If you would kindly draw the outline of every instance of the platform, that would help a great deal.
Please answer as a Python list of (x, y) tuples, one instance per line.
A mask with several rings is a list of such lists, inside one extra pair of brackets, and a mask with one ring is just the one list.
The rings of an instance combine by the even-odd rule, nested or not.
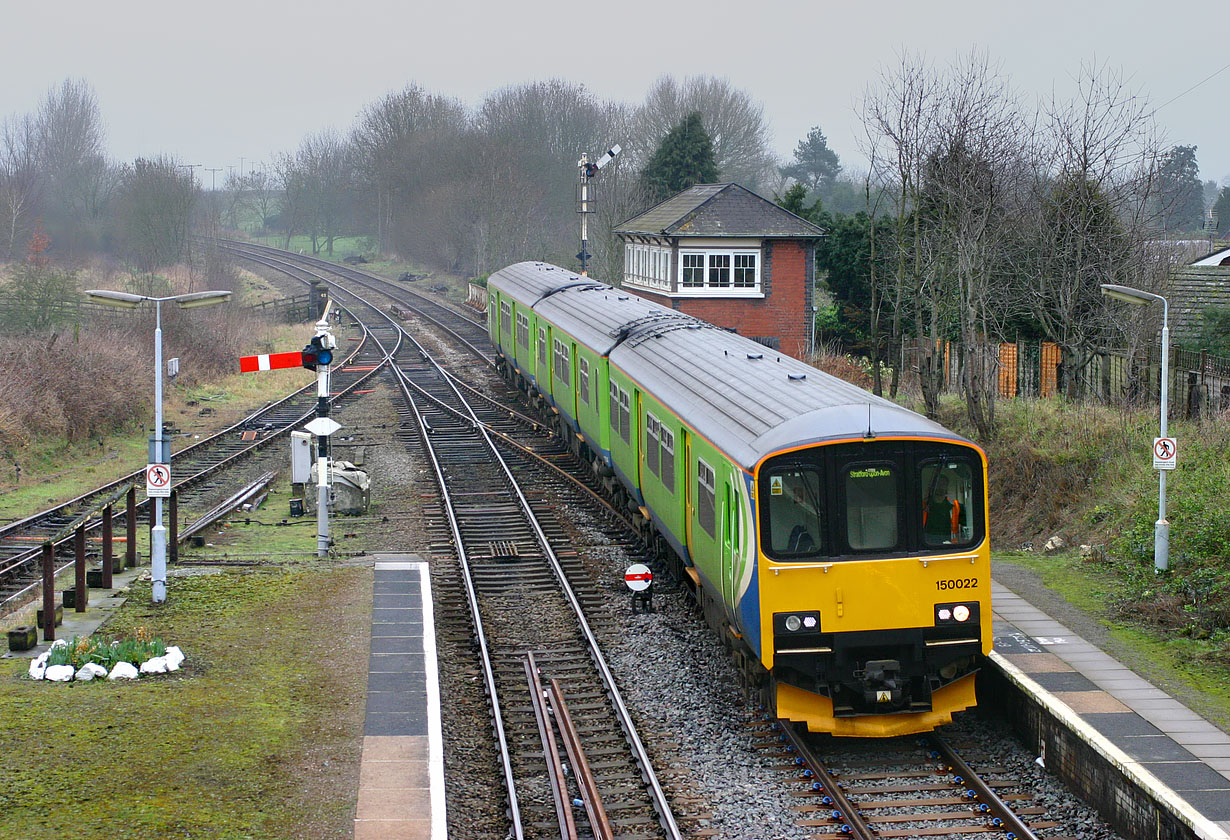
[(994, 647), (992, 658), (1008, 678), (1076, 732), (1079, 737), (1140, 786), (1199, 836), (1213, 840), (1230, 839), (1230, 736), (1004, 586), (993, 581)]
[[(112, 589), (93, 587), (89, 589), (87, 608), (84, 612), (78, 612), (73, 608), (63, 608), (63, 622), (55, 628), (55, 639), (71, 640), (75, 637), (89, 636), (99, 629), (127, 599), (127, 590), (132, 581), (141, 575), (150, 573), (148, 566), (132, 568), (113, 574)], [(50, 648), (51, 642), (43, 641), (43, 629), (38, 627), (38, 644), (28, 651), (8, 652), (6, 647), (0, 658), (33, 658)], [(34, 609), (41, 608), (41, 597), (36, 604), (24, 609), (30, 616), (29, 623), (35, 623)], [(56, 597), (60, 598), (61, 593), (57, 587)], [(58, 585), (63, 586), (63, 580)]]
[(444, 840), (446, 834), (442, 736), (439, 686), (435, 646), (433, 606), (427, 564), (410, 555), (376, 555), (373, 588), (372, 632), (367, 695), (354, 840)]

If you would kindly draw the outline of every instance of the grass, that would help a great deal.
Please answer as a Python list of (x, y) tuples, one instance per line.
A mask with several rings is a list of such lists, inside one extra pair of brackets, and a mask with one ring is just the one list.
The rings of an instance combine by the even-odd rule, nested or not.
[(353, 816), (364, 705), (370, 569), (328, 566), (171, 578), (167, 603), (156, 609), (149, 604), (149, 584), (135, 585), (128, 602), (105, 628), (112, 634), (133, 634), (139, 626), (184, 649), (189, 657), (178, 674), (128, 683), (53, 684), (25, 679), (26, 660), (0, 660), (0, 778), (0, 836), (41, 840), (53, 838), (139, 838), (210, 837), (234, 840), (349, 836)]

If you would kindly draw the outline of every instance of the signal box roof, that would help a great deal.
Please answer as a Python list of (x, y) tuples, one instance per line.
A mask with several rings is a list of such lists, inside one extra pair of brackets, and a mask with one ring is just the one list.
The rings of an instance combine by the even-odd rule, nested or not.
[(694, 185), (618, 226), (615, 233), (679, 237), (802, 238), (820, 238), (826, 233), (823, 229), (735, 183)]

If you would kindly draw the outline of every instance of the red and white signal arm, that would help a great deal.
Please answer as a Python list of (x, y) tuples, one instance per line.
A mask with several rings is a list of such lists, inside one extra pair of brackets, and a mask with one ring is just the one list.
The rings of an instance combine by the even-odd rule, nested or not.
[(145, 472), (146, 480), (146, 496), (152, 498), (169, 498), (171, 491), (171, 470), (169, 464), (148, 464)]
[(652, 584), (653, 576), (652, 572), (646, 565), (637, 563), (630, 566), (625, 573), (625, 582), (629, 589), (635, 592), (645, 591)]
[(1159, 470), (1175, 470), (1177, 461), (1177, 443), (1175, 439), (1170, 437), (1160, 437), (1154, 439), (1153, 450), (1153, 468)]

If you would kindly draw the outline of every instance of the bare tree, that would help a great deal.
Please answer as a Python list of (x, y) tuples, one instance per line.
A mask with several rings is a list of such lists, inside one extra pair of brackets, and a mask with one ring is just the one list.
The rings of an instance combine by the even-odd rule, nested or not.
[(428, 192), (439, 182), (439, 159), (452, 157), (450, 149), (468, 129), (469, 117), (464, 106), (457, 100), (432, 94), (412, 83), (401, 91), (388, 94), (364, 109), (351, 133), (351, 139), (356, 155), (356, 169), (370, 192), (379, 247), (383, 250), (386, 246), (387, 233), (398, 225), (399, 216), (416, 196)]
[(19, 241), (33, 229), (28, 222), (38, 214), (41, 185), (39, 167), (37, 130), (33, 119), (29, 115), (6, 120), (0, 130), (0, 207), (4, 211), (3, 228), (6, 257), (11, 260), (16, 256)]
[(919, 212), (922, 227), (936, 244), (933, 294), (946, 299), (954, 314), (962, 352), (961, 383), (970, 422), (984, 439), (993, 433), (999, 347), (1003, 323), (1017, 313), (1012, 303), (1020, 297), (1011, 293), (1012, 266), (1009, 258), (1021, 215), (1023, 187), (1027, 184), (1031, 160), (1027, 152), (1028, 124), (1005, 77), (992, 66), (984, 53), (974, 52), (952, 66), (944, 85), (927, 162)]
[(891, 322), (892, 376), (889, 395), (898, 395), (904, 346), (911, 319), (920, 384), (929, 415), (937, 414), (942, 375), (934, 339), (928, 340), (925, 336), (935, 336), (941, 321), (937, 295), (929, 295), (928, 253), (921, 232), (921, 220), (917, 211), (924, 170), (940, 105), (939, 85), (932, 67), (921, 58), (903, 52), (895, 66), (881, 68), (879, 80), (864, 93), (863, 116), (868, 156), (873, 162), (872, 176), (886, 195), (892, 195), (894, 271), (887, 293)]
[(199, 194), (195, 178), (168, 155), (149, 159), (138, 159), (124, 170), (115, 213), (119, 241), (123, 254), (138, 271), (149, 274), (162, 267), (183, 259), (187, 252), (187, 239), (193, 210)]
[(1077, 94), (1071, 101), (1053, 99), (1044, 107), (1043, 157), (1050, 164), (1039, 169), (1033, 186), (1035, 209), (1029, 229), (1028, 256), (1018, 259), (1020, 275), (1028, 285), (1030, 310), (1047, 337), (1061, 347), (1068, 395), (1078, 397), (1084, 370), (1099, 349), (1111, 340), (1113, 322), (1099, 288), (1102, 283), (1136, 284), (1150, 290), (1158, 284), (1156, 267), (1146, 247), (1153, 225), (1150, 211), (1162, 147), (1147, 99), (1128, 87), (1121, 75), (1106, 68), (1087, 65), (1082, 69)]
[(100, 223), (116, 183), (115, 172), (105, 158), (104, 135), (100, 111), (94, 91), (85, 81), (68, 79), (50, 90), (34, 116), (38, 142), (39, 167), (46, 182), (48, 203), (46, 223), (52, 231), (52, 240), (66, 243), (70, 249)]

